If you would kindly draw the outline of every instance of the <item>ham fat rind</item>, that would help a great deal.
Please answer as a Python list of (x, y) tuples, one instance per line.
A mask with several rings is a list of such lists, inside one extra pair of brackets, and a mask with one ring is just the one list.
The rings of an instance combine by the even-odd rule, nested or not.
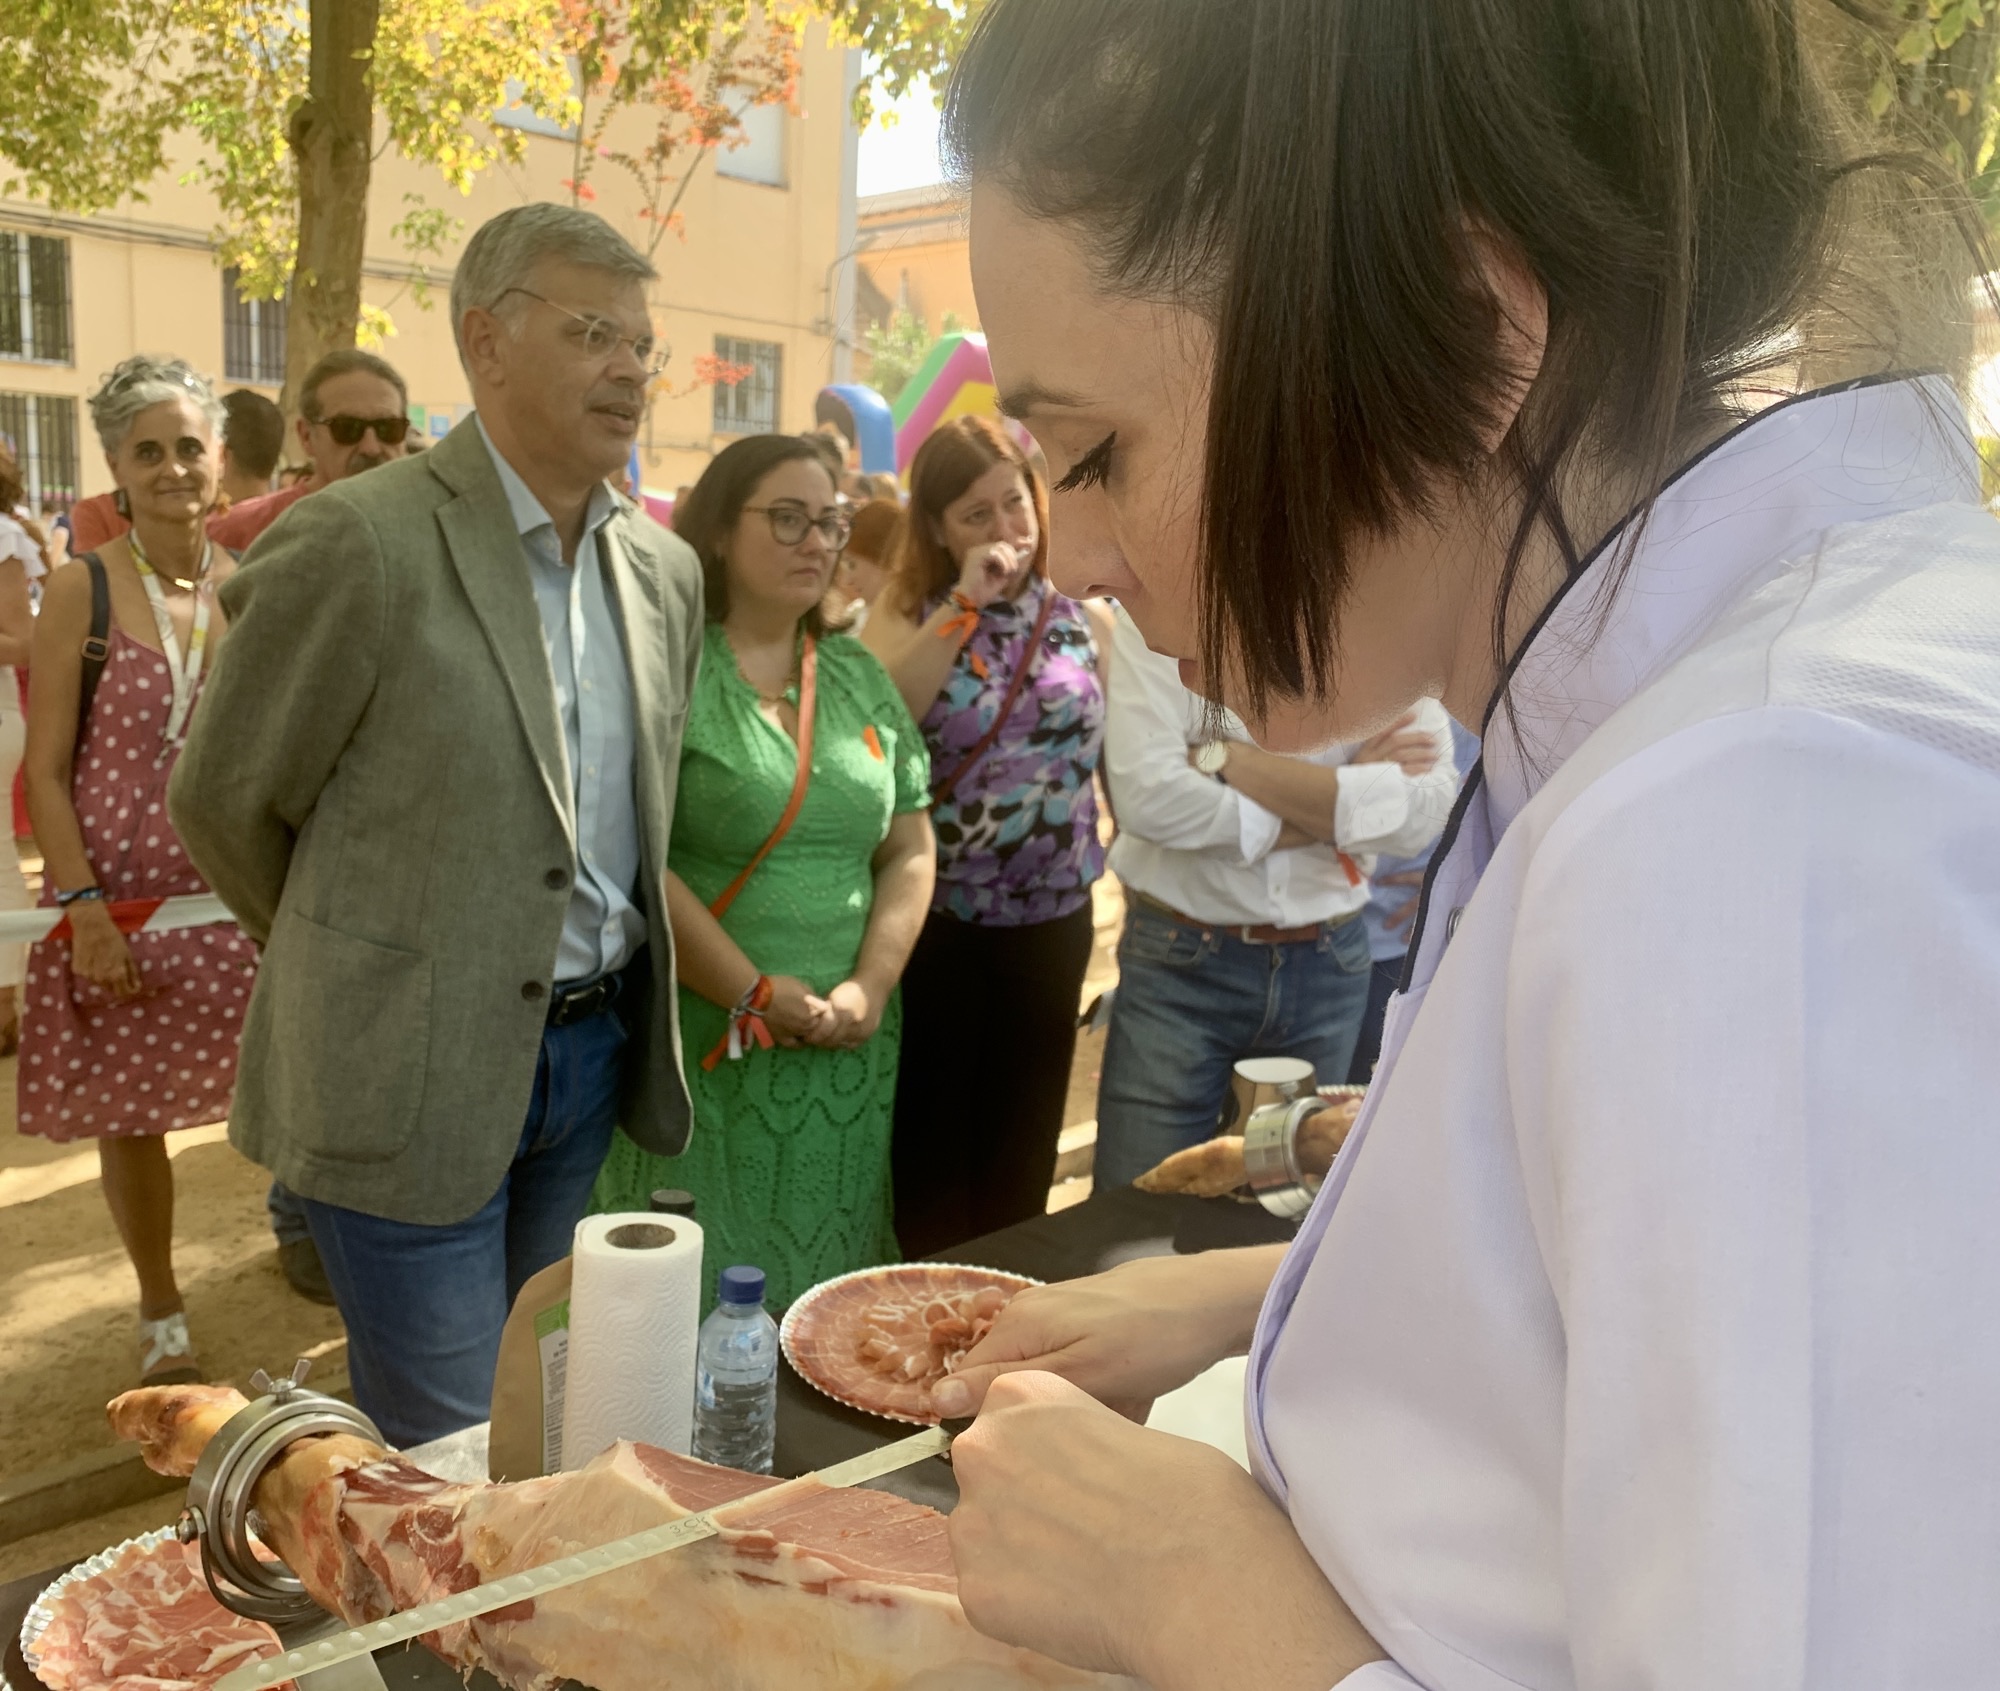
[[(258, 1487), (257, 1504), (281, 1552), (320, 1603), (358, 1624), (720, 1504), (733, 1504), (719, 1536), (426, 1637), (426, 1643), (458, 1668), (484, 1667), (516, 1691), (549, 1691), (565, 1678), (605, 1691), (989, 1691), (1130, 1685), (999, 1644), (973, 1631), (959, 1606), (943, 1516), (883, 1492), (819, 1489), (761, 1508), (756, 1495), (777, 1482), (622, 1442), (579, 1471), (509, 1484), (452, 1484), (346, 1437), (295, 1444)], [(217, 1405), (168, 1404), (166, 1389), (128, 1394), (112, 1410), (119, 1431), (144, 1439), (155, 1467), (184, 1472), (213, 1428)], [(184, 1423), (180, 1434), (159, 1426), (146, 1399)]]

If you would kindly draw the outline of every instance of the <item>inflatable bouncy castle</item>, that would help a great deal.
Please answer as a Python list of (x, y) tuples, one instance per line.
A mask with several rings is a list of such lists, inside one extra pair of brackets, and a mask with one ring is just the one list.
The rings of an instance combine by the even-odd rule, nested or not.
[(974, 332), (956, 332), (940, 338), (917, 373), (905, 384), (893, 408), (897, 473), (904, 473), (922, 442), (941, 424), (963, 414), (998, 418), (997, 397), (984, 335)]
[[(918, 371), (906, 382), (892, 409), (874, 389), (856, 384), (838, 384), (822, 389), (815, 406), (815, 421), (835, 423), (858, 449), (864, 472), (904, 474), (923, 440), (941, 424), (964, 414), (999, 419), (997, 396), (984, 336), (976, 332), (954, 332), (939, 339)], [(1026, 445), (1026, 434), (1010, 421), (1000, 419), (1011, 435)]]
[(815, 402), (815, 424), (833, 423), (858, 450), (860, 469), (865, 473), (897, 474), (898, 468), (894, 422), (889, 405), (875, 389), (856, 383), (842, 383), (822, 389)]

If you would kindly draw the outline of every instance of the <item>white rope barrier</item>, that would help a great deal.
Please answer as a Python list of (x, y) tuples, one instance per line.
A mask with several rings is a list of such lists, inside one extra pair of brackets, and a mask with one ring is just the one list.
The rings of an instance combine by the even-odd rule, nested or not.
[[(109, 902), (106, 906), (120, 932), (162, 932), (235, 920), (219, 896), (210, 894)], [(35, 943), (51, 937), (68, 938), (68, 912), (53, 908), (0, 912), (0, 944)]]

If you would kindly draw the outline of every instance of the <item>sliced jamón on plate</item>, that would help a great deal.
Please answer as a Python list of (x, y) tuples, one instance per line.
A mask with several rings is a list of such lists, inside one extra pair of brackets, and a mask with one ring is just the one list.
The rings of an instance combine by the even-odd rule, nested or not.
[(781, 1346), (794, 1369), (822, 1393), (849, 1406), (894, 1420), (930, 1425), (939, 1419), (931, 1404), (931, 1387), (954, 1369), (1016, 1293), (1041, 1282), (1005, 1271), (966, 1265), (917, 1262), (861, 1270), (823, 1282), (794, 1301), (781, 1326)]

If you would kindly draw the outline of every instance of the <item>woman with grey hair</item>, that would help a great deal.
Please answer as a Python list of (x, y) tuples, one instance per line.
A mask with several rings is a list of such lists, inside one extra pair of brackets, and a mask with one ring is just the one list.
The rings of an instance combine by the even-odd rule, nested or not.
[[(66, 913), (68, 933), (34, 947), (27, 982), (19, 1094), (20, 1131), (58, 1141), (96, 1139), (105, 1196), (140, 1282), (140, 1377), (149, 1384), (200, 1379), (171, 1259), (173, 1190), (165, 1133), (226, 1118), (231, 1104), (240, 1027), (254, 968), (252, 948), (232, 923), (156, 933), (121, 933), (115, 905), (207, 891), (168, 822), (164, 796), (224, 622), (214, 594), (236, 561), (207, 538), (203, 522), (217, 498), (221, 409), (208, 383), (181, 361), (138, 356), (118, 365), (89, 404), (130, 530), (60, 568), (49, 580), (34, 640), (25, 778), (30, 815), (47, 864), (42, 900)], [(110, 618), (101, 643), (93, 634), (94, 597), (107, 597)]]

